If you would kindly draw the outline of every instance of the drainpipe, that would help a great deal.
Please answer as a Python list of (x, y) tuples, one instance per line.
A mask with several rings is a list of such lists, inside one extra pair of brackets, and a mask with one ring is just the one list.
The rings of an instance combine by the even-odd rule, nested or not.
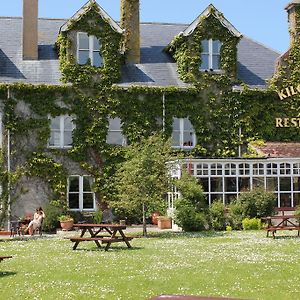
[(164, 134), (165, 132), (165, 118), (166, 114), (165, 105), (165, 93), (163, 93), (162, 98), (163, 109), (162, 114), (162, 130)]
[[(11, 222), (10, 224), (11, 218), (11, 203), (10, 186), (10, 173), (11, 169), (10, 152), (10, 131), (8, 128), (7, 133), (7, 163), (8, 181), (8, 230), (12, 229), (11, 228)], [(10, 90), (8, 86), (7, 100), (11, 99), (10, 98)]]

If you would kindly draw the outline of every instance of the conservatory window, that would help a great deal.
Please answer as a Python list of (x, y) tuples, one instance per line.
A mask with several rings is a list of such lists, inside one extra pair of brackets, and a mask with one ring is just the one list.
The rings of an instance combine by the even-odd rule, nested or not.
[(60, 115), (62, 116), (53, 117), (55, 118), (50, 117), (50, 137), (48, 145), (52, 148), (70, 148), (72, 147), (73, 139), (72, 135), (75, 128), (74, 121), (73, 123), (74, 117), (67, 115)]
[(201, 64), (200, 69), (203, 70), (220, 70), (220, 51), (222, 43), (218, 40), (214, 40), (210, 39), (208, 40), (202, 40), (201, 44), (202, 48), (201, 59)]
[(96, 206), (95, 203), (95, 195), (92, 190), (92, 186), (95, 180), (90, 176), (83, 176), (75, 175), (68, 178), (68, 204), (70, 210), (85, 211), (94, 211)]
[(100, 42), (99, 41), (96, 36), (90, 35), (86, 33), (79, 32), (77, 36), (77, 42), (78, 46), (77, 53), (77, 58), (78, 64), (83, 65), (88, 64), (86, 63), (90, 60), (92, 66), (99, 67), (103, 65), (103, 59), (100, 52), (101, 46)]
[(126, 138), (123, 134), (122, 131), (122, 123), (120, 118), (109, 118), (109, 124), (107, 136), (106, 141), (106, 143), (113, 145), (119, 145), (126, 146), (127, 143)]
[(195, 147), (196, 141), (196, 137), (193, 126), (192, 125), (188, 118), (173, 118), (173, 125), (172, 142), (172, 146), (175, 148), (190, 149), (194, 147)]

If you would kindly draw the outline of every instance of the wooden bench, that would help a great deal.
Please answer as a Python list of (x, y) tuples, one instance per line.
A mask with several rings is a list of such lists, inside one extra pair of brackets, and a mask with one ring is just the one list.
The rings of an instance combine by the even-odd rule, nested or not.
[(0, 261), (1, 263), (4, 259), (8, 259), (13, 257), (11, 256), (0, 256)]
[(268, 233), (271, 232), (272, 232), (273, 237), (275, 240), (275, 234), (277, 230), (297, 230), (298, 232), (298, 236), (300, 236), (300, 226), (285, 226), (281, 227), (272, 227), (266, 228), (267, 232), (267, 236), (268, 238)]
[(75, 243), (73, 247), (73, 250), (76, 250), (77, 246), (78, 246), (79, 242), (88, 241), (94, 241), (100, 249), (101, 245), (100, 246), (99, 241), (103, 243), (104, 244), (109, 244), (105, 247), (105, 251), (107, 251), (111, 243), (122, 242), (129, 241), (133, 239), (132, 237), (125, 237), (127, 238), (119, 237), (114, 237), (114, 238), (103, 236), (101, 236), (96, 237), (67, 237), (65, 238), (70, 240), (70, 241)]

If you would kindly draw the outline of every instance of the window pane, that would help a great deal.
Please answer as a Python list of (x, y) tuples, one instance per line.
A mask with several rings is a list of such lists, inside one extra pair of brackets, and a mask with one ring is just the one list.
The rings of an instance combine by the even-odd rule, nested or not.
[(75, 176), (71, 176), (70, 178), (69, 176), (69, 192), (79, 192), (79, 177)]
[(121, 132), (116, 131), (114, 132), (108, 132), (106, 141), (108, 144), (115, 145), (124, 145), (124, 138)]
[(180, 130), (180, 119), (176, 118), (173, 118), (173, 125), (172, 126), (173, 130)]
[(92, 187), (93, 181), (92, 177), (88, 176), (84, 176), (83, 179), (83, 192), (85, 192), (92, 191)]
[(70, 193), (69, 196), (69, 208), (72, 209), (77, 209), (81, 208), (79, 206), (79, 193)]
[(93, 53), (93, 66), (98, 67), (102, 66), (103, 62), (103, 60), (101, 56), (100, 57), (100, 52), (96, 51), (94, 52)]
[(208, 70), (209, 68), (209, 55), (207, 54), (202, 54), (201, 57), (201, 70)]
[(239, 191), (249, 191), (250, 189), (250, 178), (239, 178)]
[(73, 118), (70, 116), (66, 116), (62, 117), (64, 118), (64, 129), (66, 130), (70, 130), (72, 131), (74, 126), (73, 123)]
[(79, 46), (78, 44), (79, 49), (89, 49), (89, 38), (87, 34), (88, 33), (80, 33), (79, 36)]
[(190, 146), (188, 147), (194, 146), (193, 143), (193, 132), (184, 132), (183, 137), (183, 146)]
[(220, 56), (218, 55), (213, 55), (212, 65), (212, 69), (215, 70), (219, 70), (220, 68)]
[(60, 116), (53, 118), (51, 118), (51, 131), (52, 129), (56, 130), (60, 130)]
[(236, 178), (232, 177), (227, 177), (226, 179), (226, 176), (224, 181), (225, 183), (225, 192), (237, 192)]
[(60, 145), (60, 131), (51, 131), (51, 133), (49, 141), (49, 146), (55, 146), (59, 147)]
[(94, 207), (93, 194), (91, 193), (84, 193), (83, 196), (83, 209), (93, 209)]
[(211, 192), (221, 192), (223, 191), (222, 184), (223, 186), (222, 182), (222, 178), (211, 178)]
[(121, 130), (121, 119), (119, 118), (110, 118), (109, 121), (109, 130)]
[(222, 43), (218, 40), (213, 40), (212, 42), (213, 54), (220, 54), (221, 44)]
[(198, 180), (202, 187), (203, 187), (203, 191), (206, 193), (210, 192), (209, 191), (209, 178), (198, 178)]
[(296, 191), (300, 191), (300, 177), (297, 177), (293, 178), (293, 190)]
[(184, 118), (186, 119), (183, 119), (184, 126), (184, 130), (186, 130), (193, 131), (193, 127), (189, 119), (188, 118)]
[(202, 53), (208, 53), (209, 51), (209, 44), (208, 40), (202, 40), (201, 43), (202, 49)]
[(94, 51), (98, 50), (99, 52), (100, 48), (100, 44), (99, 41), (97, 37), (93, 36), (93, 49)]
[(290, 191), (291, 189), (291, 178), (287, 177), (285, 178), (280, 178), (280, 191)]
[(291, 207), (291, 195), (289, 194), (280, 194), (280, 206), (283, 207)]
[(300, 206), (300, 194), (299, 193), (295, 193), (293, 194), (294, 196), (294, 200), (293, 198), (294, 202), (294, 207), (298, 206), (299, 204)]
[(64, 145), (62, 146), (72, 146), (73, 142), (73, 140), (72, 131), (65, 131), (64, 134)]
[(267, 191), (276, 191), (278, 190), (277, 177), (267, 177), (266, 180), (266, 187)]
[[(255, 177), (253, 179), (253, 188), (258, 187), (264, 188), (264, 179), (265, 178)], [(275, 177), (274, 179), (276, 179)], [(273, 184), (273, 181), (272, 182)], [(275, 185), (275, 182), (274, 183)]]
[(81, 50), (79, 52), (78, 62), (81, 66), (82, 65), (86, 64), (89, 58), (89, 51)]
[(177, 132), (173, 132), (172, 135), (172, 146), (180, 146), (180, 132), (176, 131)]

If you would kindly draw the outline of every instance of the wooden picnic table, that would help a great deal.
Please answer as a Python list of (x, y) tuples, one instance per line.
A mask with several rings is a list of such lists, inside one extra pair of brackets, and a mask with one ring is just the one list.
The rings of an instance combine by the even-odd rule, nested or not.
[[(266, 226), (267, 233), (267, 237), (269, 236), (269, 232), (272, 232), (273, 237), (275, 240), (275, 234), (277, 230), (296, 230), (298, 231), (298, 235), (299, 237), (300, 227), (299, 223), (300, 219), (300, 216), (290, 215), (276, 215), (272, 216), (268, 216), (261, 219), (267, 221), (267, 228)], [(272, 224), (274, 223), (275, 222), (271, 222), (277, 220), (277, 224)]]
[(11, 256), (0, 256), (0, 261), (1, 263), (4, 259), (8, 259), (13, 257)]
[[(111, 224), (88, 224), (85, 223), (81, 224), (74, 224), (74, 228), (80, 228), (81, 232), (80, 236), (74, 237), (69, 237), (70, 241), (75, 243), (72, 250), (75, 250), (80, 242), (87, 241), (94, 241), (99, 248), (101, 248), (100, 241), (102, 244), (106, 244), (105, 251), (109, 249), (112, 243), (123, 242), (127, 245), (128, 248), (131, 248), (129, 241), (132, 240), (132, 237), (128, 237), (124, 234), (123, 230), (127, 229), (125, 225)], [(84, 236), (87, 232), (90, 236)]]

